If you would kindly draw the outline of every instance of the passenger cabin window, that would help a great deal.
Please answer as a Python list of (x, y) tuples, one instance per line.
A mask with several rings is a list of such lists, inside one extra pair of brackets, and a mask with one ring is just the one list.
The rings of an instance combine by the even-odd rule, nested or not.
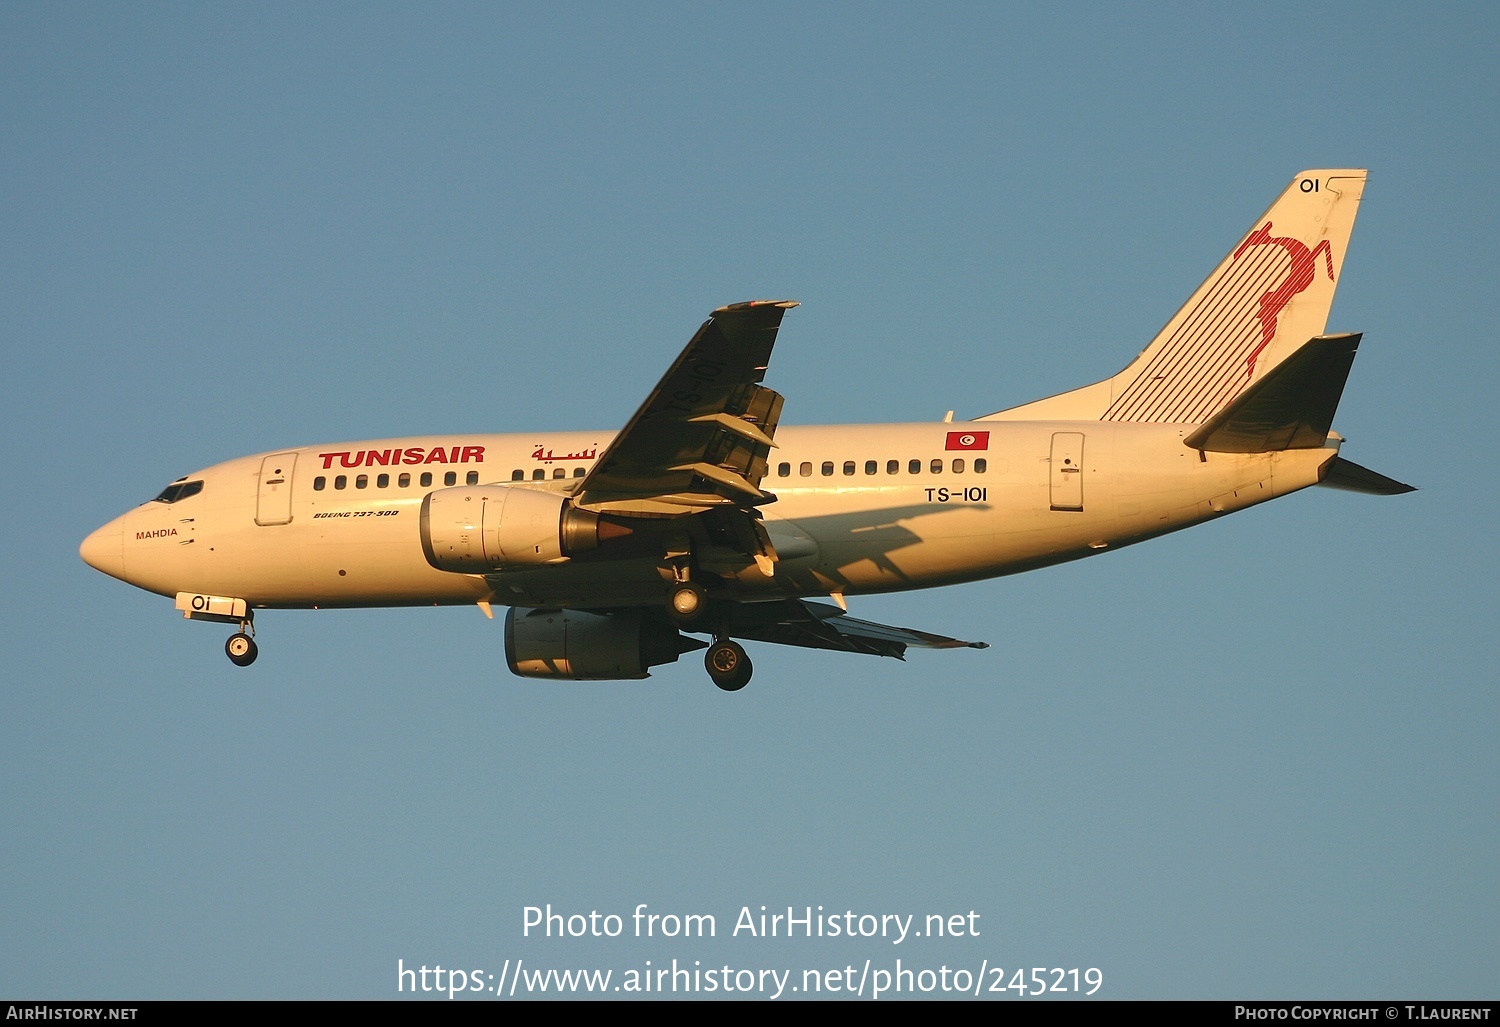
[(553, 479), (563, 479), (566, 475), (566, 468), (559, 467), (554, 469), (553, 474)]
[(420, 487), (426, 488), (431, 486), (433, 481), (433, 476), (432, 472), (423, 472), (420, 476), (419, 483)]
[(788, 477), (791, 473), (791, 464), (788, 462), (783, 462), (778, 465), (777, 473), (779, 477)]
[(326, 488), (327, 481), (326, 477), (322, 476), (316, 476), (313, 482), (313, 487), (314, 491), (322, 491)]
[(444, 476), (444, 482), (445, 486), (452, 486), (456, 484), (457, 478), (457, 473), (454, 471), (449, 471)]
[(356, 489), (364, 489), (368, 487), (368, 475), (363, 474), (356, 476), (355, 483)]
[(584, 477), (586, 473), (586, 469), (582, 467), (576, 467), (573, 472), (573, 478), (580, 478)]
[(805, 477), (812, 476), (813, 466), (811, 462), (801, 462), (799, 466), (799, 475)]
[(834, 463), (831, 461), (824, 461), (821, 466), (821, 472), (823, 476), (832, 476), (834, 472)]
[(523, 469), (516, 469), (512, 471), (511, 480), (514, 481), (524, 481), (525, 477), (525, 473)]
[(943, 470), (943, 462), (941, 458), (934, 458), (931, 462), (931, 471), (935, 474), (941, 474)]
[(378, 475), (376, 481), (376, 486), (383, 489), (389, 487), (390, 477), (388, 473), (383, 473)]
[(347, 486), (347, 476), (343, 475), (337, 475), (334, 480), (334, 488), (337, 490), (344, 490)]
[(984, 458), (976, 458), (974, 462), (974, 472), (982, 474), (987, 471), (987, 460)]
[(537, 468), (533, 471), (532, 480), (544, 480), (546, 472), (544, 468)]
[(864, 473), (867, 475), (875, 475), (878, 470), (878, 462), (874, 460), (866, 460), (864, 467)]
[(909, 461), (908, 470), (910, 474), (921, 474), (922, 464), (921, 459), (913, 459)]
[(856, 470), (856, 462), (852, 461), (845, 461), (843, 465), (843, 474), (846, 476), (851, 476), (855, 474)]
[(410, 487), (411, 481), (411, 475), (408, 473), (401, 473), (398, 478), (398, 486), (403, 489)]
[(952, 462), (952, 471), (956, 474), (964, 473), (965, 468), (965, 462), (963, 458), (954, 458)]
[(886, 467), (886, 473), (893, 475), (899, 473), (900, 467), (900, 462), (897, 460), (888, 460)]
[(479, 472), (472, 470), (466, 474), (466, 485), (476, 485), (479, 481)]
[(203, 480), (184, 482), (175, 482), (165, 488), (153, 501), (172, 504), (195, 495), (202, 491)]

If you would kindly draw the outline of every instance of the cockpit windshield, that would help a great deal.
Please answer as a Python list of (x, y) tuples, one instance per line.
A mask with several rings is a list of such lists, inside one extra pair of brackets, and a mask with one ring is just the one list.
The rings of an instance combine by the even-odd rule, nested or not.
[(177, 481), (166, 487), (153, 501), (171, 504), (198, 494), (203, 489), (203, 480)]

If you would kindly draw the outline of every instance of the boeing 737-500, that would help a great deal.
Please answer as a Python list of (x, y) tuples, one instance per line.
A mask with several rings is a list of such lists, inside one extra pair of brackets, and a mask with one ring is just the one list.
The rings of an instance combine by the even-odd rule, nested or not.
[(1120, 548), (1318, 484), (1381, 495), (1412, 489), (1343, 458), (1331, 424), (1361, 336), (1323, 333), (1365, 181), (1364, 170), (1310, 170), (1299, 174), (1138, 357), (1116, 376), (1073, 391), (961, 422), (781, 427), (783, 397), (762, 384), (789, 300), (738, 303), (715, 310), (620, 431), (398, 438), (298, 447), (236, 459), (184, 476), (83, 540), (81, 558), (105, 574), (173, 599), (185, 617), (235, 625), (225, 651), (241, 667), (255, 660), (254, 611), (268, 609), (442, 605), (504, 606), (506, 663), (518, 675), (552, 679), (629, 679), (702, 648), (711, 680), (726, 691), (743, 687), (752, 673), (742, 640), (902, 657), (908, 647), (986, 647), (981, 643), (849, 617), (845, 597), (947, 585), (1021, 572)]

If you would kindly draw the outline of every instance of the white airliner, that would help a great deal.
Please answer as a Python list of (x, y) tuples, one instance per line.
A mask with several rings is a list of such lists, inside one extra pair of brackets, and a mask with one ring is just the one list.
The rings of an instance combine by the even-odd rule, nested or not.
[(1034, 569), (1143, 541), (1317, 484), (1383, 495), (1412, 489), (1338, 456), (1341, 438), (1329, 429), (1361, 336), (1323, 334), (1366, 176), (1364, 170), (1311, 170), (1300, 173), (1133, 363), (1106, 381), (971, 420), (913, 424), (779, 427), (783, 397), (761, 384), (788, 302), (758, 301), (717, 308), (621, 431), (402, 438), (300, 447), (235, 459), (186, 476), (83, 540), (81, 558), (105, 574), (168, 597), (189, 618), (237, 625), (225, 651), (241, 667), (256, 659), (252, 617), (257, 609), (429, 605), (504, 605), (506, 662), (517, 675), (554, 679), (644, 678), (651, 668), (705, 647), (707, 673), (724, 690), (740, 689), (750, 678), (751, 663), (737, 639), (900, 657), (908, 647), (986, 646), (848, 616), (846, 596), (947, 585)]

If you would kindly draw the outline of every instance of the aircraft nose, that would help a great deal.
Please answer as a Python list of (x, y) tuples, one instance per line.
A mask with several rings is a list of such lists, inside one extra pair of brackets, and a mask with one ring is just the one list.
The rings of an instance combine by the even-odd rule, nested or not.
[(90, 566), (113, 577), (124, 579), (123, 537), (119, 522), (115, 521), (100, 528), (84, 538), (79, 550), (81, 558)]

